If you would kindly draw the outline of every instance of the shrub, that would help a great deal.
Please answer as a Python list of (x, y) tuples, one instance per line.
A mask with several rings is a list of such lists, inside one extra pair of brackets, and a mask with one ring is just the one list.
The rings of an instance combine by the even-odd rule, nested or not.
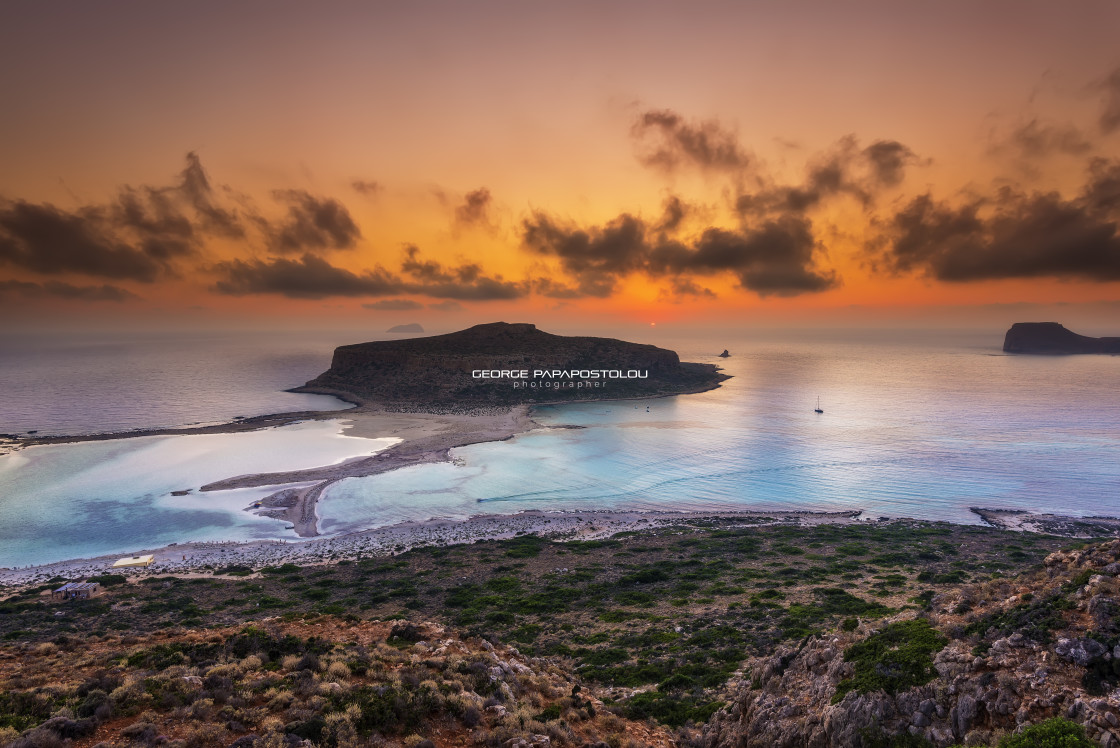
[(850, 690), (862, 693), (884, 690), (891, 695), (931, 681), (937, 674), (933, 666), (932, 656), (946, 645), (948, 640), (922, 619), (892, 623), (849, 648), (844, 652), (844, 660), (854, 666), (854, 675), (839, 683), (832, 703), (840, 701)]
[(1018, 734), (1007, 736), (999, 742), (998, 748), (1093, 748), (1094, 744), (1087, 739), (1083, 726), (1063, 718), (1053, 718), (1027, 728)]

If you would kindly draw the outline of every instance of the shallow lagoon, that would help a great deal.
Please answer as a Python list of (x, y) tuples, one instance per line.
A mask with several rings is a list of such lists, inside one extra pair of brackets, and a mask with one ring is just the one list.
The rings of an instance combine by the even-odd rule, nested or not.
[(122, 553), (192, 540), (241, 540), (296, 536), (284, 530), (286, 522), (258, 517), (244, 510), (251, 502), (276, 490), (268, 487), (172, 496), (171, 491), (197, 488), (209, 482), (238, 475), (313, 467), (373, 454), (395, 443), (396, 439), (365, 439), (346, 436), (341, 421), (309, 421), (288, 426), (244, 433), (146, 437), (31, 447), (0, 458), (0, 566), (12, 566), (111, 553)]
[[(339, 531), (369, 524), (481, 513), (508, 513), (528, 509), (864, 509), (867, 516), (902, 516), (967, 523), (978, 522), (969, 506), (1012, 508), (1077, 515), (1116, 514), (1120, 508), (1120, 401), (1113, 395), (1120, 380), (1120, 359), (1113, 357), (1007, 357), (985, 340), (966, 347), (934, 341), (921, 345), (834, 342), (747, 344), (734, 357), (718, 362), (735, 377), (715, 391), (674, 398), (555, 406), (537, 409), (538, 422), (587, 427), (529, 433), (505, 443), (482, 444), (454, 450), (459, 465), (434, 465), (336, 483), (319, 504), (324, 527)], [(680, 349), (685, 360), (718, 360), (683, 343)], [(820, 393), (824, 414), (812, 412)]]
[[(321, 532), (336, 533), (412, 520), (537, 509), (864, 509), (868, 516), (899, 516), (976, 523), (969, 506), (1016, 508), (1075, 515), (1120, 514), (1120, 356), (1003, 356), (992, 337), (954, 335), (928, 339), (677, 341), (652, 341), (679, 351), (684, 360), (717, 362), (735, 377), (715, 391), (672, 398), (540, 407), (534, 418), (546, 425), (579, 425), (583, 429), (550, 429), (452, 451), (455, 463), (421, 465), (377, 476), (340, 481), (328, 488), (318, 506)], [(252, 489), (173, 498), (169, 492), (240, 474), (322, 465), (384, 448), (389, 442), (346, 437), (335, 420), (244, 434), (157, 437), (32, 448), (0, 459), (0, 567), (135, 550), (190, 540), (297, 539), (284, 522), (254, 517), (242, 509), (273, 489)], [(733, 357), (723, 360), (712, 355), (727, 346)], [(143, 402), (129, 418), (143, 422)], [(813, 413), (818, 394), (825, 413)]]

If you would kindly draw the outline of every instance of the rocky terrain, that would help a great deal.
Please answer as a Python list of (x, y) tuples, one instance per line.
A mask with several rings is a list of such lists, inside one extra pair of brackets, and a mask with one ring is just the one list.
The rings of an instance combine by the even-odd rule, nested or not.
[[(607, 338), (558, 336), (540, 331), (532, 324), (491, 323), (444, 335), (349, 345), (336, 348), (330, 369), (294, 391), (339, 395), (349, 400), (416, 407), (458, 407), (642, 397), (701, 391), (715, 387), (726, 378), (713, 364), (682, 363), (674, 351)], [(541, 370), (608, 370), (648, 372), (648, 378), (568, 377), (529, 379), (536, 387), (516, 387), (511, 379), (474, 378), (475, 370)], [(578, 381), (586, 382), (584, 386), (544, 386)]]
[(1014, 323), (1006, 334), (1003, 349), (1007, 353), (1061, 355), (1070, 354), (1120, 354), (1120, 337), (1107, 337), (1097, 338), (1080, 335), (1055, 322), (1043, 322), (1041, 323)]
[(462, 635), (433, 623), (359, 622), (327, 618), (299, 622), (270, 619), (245, 627), (136, 636), (110, 636), (73, 651), (74, 639), (64, 637), (28, 651), (0, 653), (0, 745), (21, 747), (123, 745), (189, 748), (232, 745), (238, 748), (294, 748), (298, 746), (445, 748), (452, 746), (671, 746), (669, 729), (624, 719), (606, 710), (601, 701), (583, 692), (572, 676), (542, 660), (521, 655), (517, 649)]
[(850, 631), (829, 632), (746, 663), (753, 676), (741, 685), (730, 706), (718, 712), (704, 728), (704, 745), (790, 747), (888, 745), (992, 745), (1001, 737), (1049, 720), (1064, 719), (1080, 726), (1095, 746), (1120, 746), (1120, 583), (1120, 541), (1050, 554), (1041, 568), (1013, 579), (996, 579), (937, 593), (916, 617), (907, 615), (862, 622)]
[(23, 748), (173, 745), (177, 748), (350, 748), (357, 746), (561, 745), (636, 748), (640, 746), (771, 746), (1076, 748), (1120, 745), (1120, 541), (1076, 541), (1037, 533), (914, 521), (796, 524), (682, 516), (679, 521), (594, 539), (567, 532), (450, 544), (270, 566), (230, 562), (177, 573), (147, 570), (95, 575), (105, 592), (89, 601), (59, 602), (48, 592), (67, 579), (9, 586), (0, 602), (0, 743)]

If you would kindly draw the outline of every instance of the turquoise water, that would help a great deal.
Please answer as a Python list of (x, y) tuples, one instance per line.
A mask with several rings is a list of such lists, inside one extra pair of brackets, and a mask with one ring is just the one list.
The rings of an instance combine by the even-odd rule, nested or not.
[[(197, 493), (200, 485), (238, 475), (320, 466), (375, 453), (398, 440), (347, 437), (340, 421), (316, 421), (246, 433), (149, 437), (33, 447), (0, 457), (0, 566), (7, 567), (112, 553), (126, 553), (183, 541), (234, 540), (295, 536), (284, 532), (285, 522), (256, 516), (244, 510), (255, 500), (275, 491), (276, 487)], [(188, 496), (171, 496), (172, 491), (194, 489)]]
[[(679, 351), (684, 360), (718, 362), (733, 377), (715, 391), (672, 398), (540, 407), (534, 417), (546, 426), (573, 425), (585, 428), (541, 430), (501, 442), (456, 449), (454, 463), (425, 465), (333, 484), (319, 502), (320, 530), (329, 534), (414, 520), (538, 509), (862, 509), (870, 516), (901, 516), (976, 523), (969, 506), (1016, 508), (1076, 515), (1120, 514), (1120, 356), (1031, 357), (1001, 355), (999, 336), (954, 333), (905, 338), (883, 335), (671, 340), (647, 340)], [(34, 448), (0, 459), (0, 567), (132, 550), (188, 540), (295, 539), (283, 522), (259, 519), (241, 510), (266, 490), (171, 498), (170, 491), (244, 473), (328, 463), (381, 448), (384, 443), (341, 436), (337, 426), (320, 423), (254, 433), (203, 437), (159, 437)], [(215, 420), (215, 409), (236, 407), (222, 400), (220, 386), (194, 382), (213, 406), (197, 412), (197, 420)], [(291, 366), (285, 387), (306, 379), (305, 370), (326, 368), (328, 353), (313, 367), (306, 362)], [(121, 418), (142, 423), (151, 404), (141, 398)], [(281, 340), (259, 349), (274, 365), (283, 359)], [(36, 413), (34, 398), (17, 403), (23, 412)], [(726, 347), (734, 354), (724, 361), (712, 355)], [(819, 394), (824, 414), (812, 412)], [(266, 384), (254, 396), (267, 401)]]
[[(475, 445), (453, 451), (460, 465), (427, 466), (334, 484), (319, 505), (326, 529), (354, 529), (372, 517), (397, 520), (543, 509), (862, 509), (870, 516), (905, 516), (966, 523), (977, 521), (969, 506), (1016, 508), (1079, 515), (1120, 513), (1120, 400), (1114, 395), (1120, 380), (1120, 357), (1016, 357), (1002, 355), (990, 340), (977, 336), (962, 345), (956, 338), (903, 345), (896, 342), (741, 342), (732, 358), (721, 361), (683, 341), (679, 349), (685, 359), (717, 361), (734, 377), (717, 390), (675, 398), (543, 407), (536, 420), (549, 425), (578, 425), (586, 428), (528, 433), (509, 442)], [(813, 412), (819, 394), (824, 414)]]

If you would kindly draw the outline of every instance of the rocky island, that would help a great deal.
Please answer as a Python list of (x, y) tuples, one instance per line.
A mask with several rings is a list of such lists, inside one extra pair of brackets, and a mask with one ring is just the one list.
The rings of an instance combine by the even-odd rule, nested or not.
[(356, 402), (406, 406), (410, 408), (473, 407), (659, 396), (703, 391), (717, 387), (728, 376), (720, 373), (715, 365), (681, 362), (675, 351), (608, 338), (559, 336), (538, 330), (535, 325), (498, 322), (478, 325), (455, 333), (403, 340), (371, 342), (337, 347), (329, 370), (293, 391), (334, 395)]
[(1097, 338), (1080, 335), (1069, 330), (1058, 322), (1039, 322), (1035, 323), (1014, 323), (1006, 334), (1003, 349), (1005, 353), (1057, 355), (1082, 354), (1120, 354), (1120, 337), (1107, 337)]

